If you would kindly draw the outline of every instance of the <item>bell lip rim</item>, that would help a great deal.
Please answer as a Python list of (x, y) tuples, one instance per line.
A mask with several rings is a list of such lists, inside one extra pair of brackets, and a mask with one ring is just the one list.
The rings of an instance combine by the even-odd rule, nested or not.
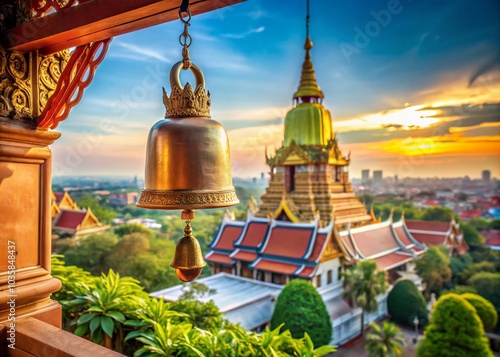
[(201, 269), (206, 266), (207, 266), (207, 263), (205, 262), (203, 262), (204, 264), (200, 266), (190, 267), (177, 266), (173, 266), (171, 262), (170, 267), (174, 268), (175, 269), (181, 269), (188, 270), (197, 269)]
[(233, 207), (239, 204), (241, 202), (239, 201), (234, 201), (226, 203), (214, 204), (207, 205), (201, 204), (194, 204), (188, 205), (184, 204), (174, 205), (162, 205), (146, 204), (142, 204), (136, 203), (136, 206), (140, 208), (151, 209), (177, 210), (190, 210), (209, 209), (213, 209), (229, 207)]

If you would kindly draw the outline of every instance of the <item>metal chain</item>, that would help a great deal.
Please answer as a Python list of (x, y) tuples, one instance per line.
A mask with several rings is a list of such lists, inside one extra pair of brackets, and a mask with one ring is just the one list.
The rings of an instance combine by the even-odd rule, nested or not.
[[(189, 5), (188, 3), (184, 10), (182, 5), (178, 12), (180, 21), (184, 24), (184, 29), (179, 38), (179, 42), (183, 48), (182, 52), (183, 62), (183, 69), (188, 70), (191, 66), (191, 62), (189, 54), (189, 48), (192, 43), (192, 38), (188, 31), (188, 27), (190, 26), (191, 14), (189, 9)], [(187, 18), (185, 20), (182, 15), (183, 11), (187, 14)]]

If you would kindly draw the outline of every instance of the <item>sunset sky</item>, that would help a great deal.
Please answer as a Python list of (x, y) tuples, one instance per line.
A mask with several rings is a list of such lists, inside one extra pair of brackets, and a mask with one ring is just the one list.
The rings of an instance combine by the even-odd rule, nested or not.
[[(500, 177), (500, 15), (500, 3), (496, 0), (469, 1), (393, 0), (369, 1), (353, 0), (311, 0), (311, 35), (314, 45), (312, 56), (318, 82), (325, 96), (324, 104), (332, 113), (336, 132), (344, 155), (351, 151), (351, 177), (360, 177), (361, 169), (384, 170), (384, 176), (440, 177), (461, 176), (479, 177), (483, 169), (491, 170), (493, 176)], [(193, 40), (190, 50), (192, 60), (203, 70), (212, 100), (212, 117), (224, 124), (230, 139), (234, 177), (252, 177), (268, 171), (265, 162), (265, 148), (280, 147), (283, 136), (283, 119), (292, 104), (292, 97), (298, 85), (304, 53), (305, 21), (305, 0), (275, 1), (250, 0), (241, 4), (193, 17), (190, 29)], [(170, 67), (181, 58), (181, 47), (177, 41), (183, 27), (179, 21), (162, 25), (114, 38), (107, 55), (79, 105), (73, 109), (68, 119), (57, 128), (63, 135), (52, 147), (54, 154), (54, 175), (144, 175), (145, 147), (149, 128), (165, 114), (160, 87), (170, 90), (168, 80)], [(192, 76), (186, 74), (181, 80), (193, 82)]]

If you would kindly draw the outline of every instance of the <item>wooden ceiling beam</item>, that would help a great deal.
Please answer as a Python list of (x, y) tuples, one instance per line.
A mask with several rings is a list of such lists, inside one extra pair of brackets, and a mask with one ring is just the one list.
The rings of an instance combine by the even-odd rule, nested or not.
[[(181, 0), (94, 0), (41, 17), (37, 18), (5, 32), (6, 49), (26, 52), (38, 50), (43, 54), (49, 54), (65, 49), (105, 39), (178, 19), (178, 10)], [(242, 2), (246, 0), (193, 0), (190, 4), (190, 10), (193, 16)]]

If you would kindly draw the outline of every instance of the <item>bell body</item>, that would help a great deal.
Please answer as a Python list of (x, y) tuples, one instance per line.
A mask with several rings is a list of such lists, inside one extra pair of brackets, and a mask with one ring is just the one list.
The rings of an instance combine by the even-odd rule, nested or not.
[(230, 161), (229, 142), (225, 130), (221, 124), (214, 120), (206, 117), (181, 117), (179, 118), (168, 118), (158, 121), (151, 129), (148, 137), (146, 158), (145, 187), (137, 203), (138, 207), (157, 209), (198, 209), (224, 207), (239, 204), (232, 182)]

